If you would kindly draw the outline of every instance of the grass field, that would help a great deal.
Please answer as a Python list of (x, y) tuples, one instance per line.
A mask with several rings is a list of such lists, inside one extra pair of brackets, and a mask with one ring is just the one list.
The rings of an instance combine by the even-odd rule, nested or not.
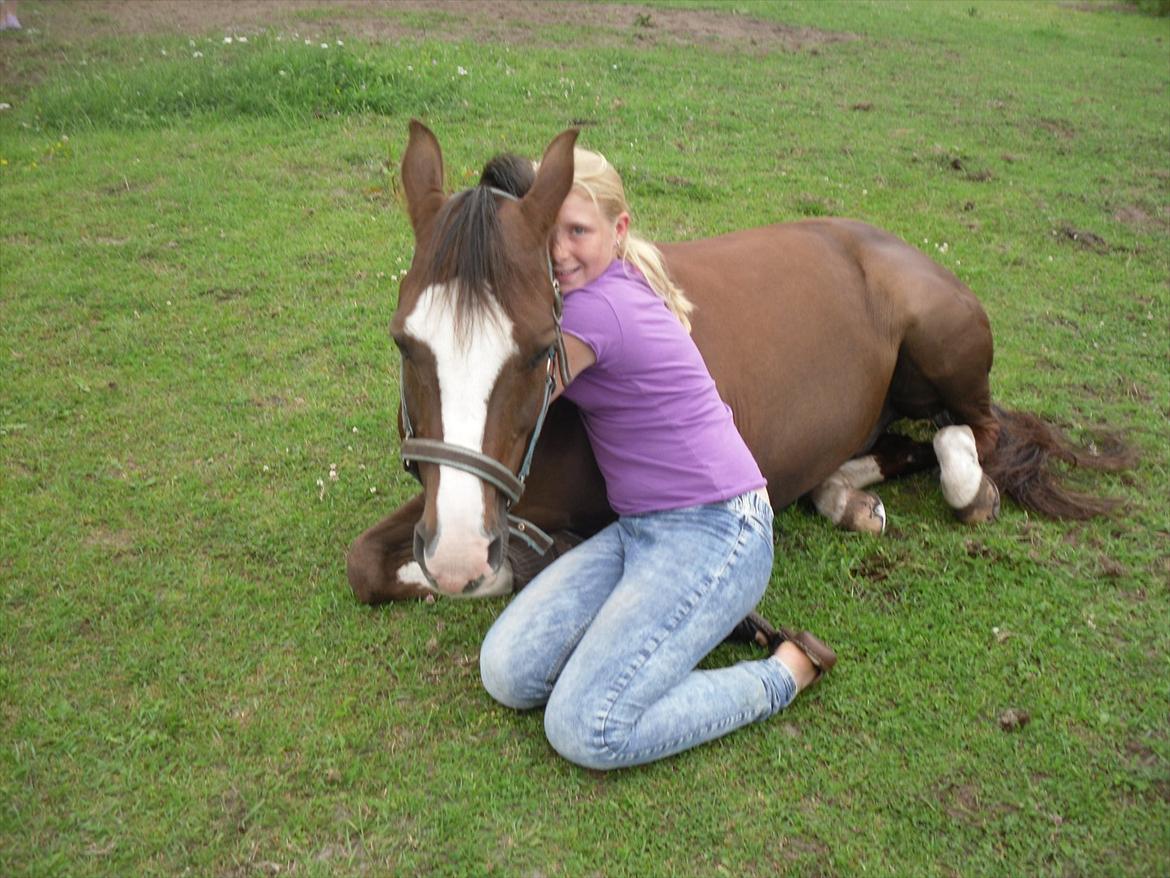
[[(251, 3), (174, 6), (22, 1), (23, 32), (0, 32), (0, 195), (0, 875), (1016, 876), (1165, 876), (1170, 846), (1170, 22), (1110, 4), (939, 2), (401, 5)], [(412, 242), (394, 178), (411, 115), (425, 119), (445, 145), (449, 186), (462, 187), (498, 149), (535, 154), (570, 123), (624, 172), (641, 227), (661, 240), (703, 235), (800, 216), (842, 213), (898, 232), (958, 273), (982, 297), (998, 340), (993, 385), (999, 403), (1040, 412), (1083, 440), (1111, 425), (1142, 453), (1133, 473), (1080, 480), (1127, 503), (1116, 517), (1077, 525), (1039, 521), (1008, 505), (999, 523), (974, 530), (955, 525), (931, 477), (882, 487), (892, 527), (880, 541), (839, 533), (798, 507), (777, 515), (778, 560), (762, 612), (821, 633), (842, 656), (834, 675), (780, 717), (660, 764), (606, 775), (577, 770), (544, 743), (540, 716), (498, 708), (478, 685), (477, 648), (502, 601), (357, 607), (344, 579), (349, 540), (413, 493), (394, 452), (395, 364), (385, 331)], [(712, 661), (736, 661), (749, 651), (722, 646)]]

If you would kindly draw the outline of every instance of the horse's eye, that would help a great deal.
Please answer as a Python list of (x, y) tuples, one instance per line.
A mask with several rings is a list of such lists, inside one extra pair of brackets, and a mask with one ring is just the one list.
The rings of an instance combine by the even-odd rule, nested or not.
[(411, 359), (409, 350), (407, 346), (400, 338), (392, 336), (392, 340), (403, 360), (407, 360)]

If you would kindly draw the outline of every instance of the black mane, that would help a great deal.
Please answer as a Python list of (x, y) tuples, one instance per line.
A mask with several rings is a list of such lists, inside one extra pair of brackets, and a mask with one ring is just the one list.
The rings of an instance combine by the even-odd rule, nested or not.
[(532, 162), (506, 152), (491, 159), (484, 168), (478, 185), (455, 195), (447, 201), (436, 217), (434, 244), (422, 278), (423, 287), (441, 283), (449, 285), (457, 325), (465, 326), (467, 321), (482, 312), (489, 297), (494, 297), (508, 314), (512, 313), (510, 295), (516, 288), (516, 266), (507, 256), (498, 214), (496, 189), (521, 198), (536, 179)]
[(480, 178), (479, 185), (501, 190), (517, 197), (523, 197), (531, 187), (535, 179), (535, 169), (531, 161), (511, 153), (502, 153), (492, 158), (485, 166)]

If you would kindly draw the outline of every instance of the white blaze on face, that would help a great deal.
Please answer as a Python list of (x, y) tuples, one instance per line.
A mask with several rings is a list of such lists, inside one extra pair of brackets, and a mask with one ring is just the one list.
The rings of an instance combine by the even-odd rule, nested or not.
[[(484, 312), (476, 315), (463, 339), (456, 338), (453, 308), (446, 285), (435, 285), (424, 290), (404, 325), (407, 334), (428, 346), (436, 361), (444, 442), (482, 452), (489, 399), (504, 363), (518, 351), (512, 336), (512, 323), (496, 300), (491, 299)], [(484, 528), (483, 484), (478, 477), (441, 464), (437, 500), (437, 530), (425, 561), (429, 571), (443, 591), (458, 592), (468, 583), (490, 573), (487, 560), (489, 540)]]

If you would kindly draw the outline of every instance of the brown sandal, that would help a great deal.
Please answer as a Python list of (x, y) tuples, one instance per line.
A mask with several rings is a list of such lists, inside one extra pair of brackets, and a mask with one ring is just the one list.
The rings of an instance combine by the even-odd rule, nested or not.
[[(780, 642), (787, 641), (791, 642), (804, 653), (816, 670), (816, 674), (812, 683), (819, 681), (822, 676), (833, 668), (837, 661), (837, 656), (833, 649), (824, 643), (809, 631), (794, 632), (786, 628), (781, 627), (779, 631), (782, 637)], [(775, 647), (779, 649), (779, 642)]]
[(727, 642), (754, 644), (773, 655), (785, 638), (765, 619), (756, 612), (750, 612), (735, 628), (726, 638)]

